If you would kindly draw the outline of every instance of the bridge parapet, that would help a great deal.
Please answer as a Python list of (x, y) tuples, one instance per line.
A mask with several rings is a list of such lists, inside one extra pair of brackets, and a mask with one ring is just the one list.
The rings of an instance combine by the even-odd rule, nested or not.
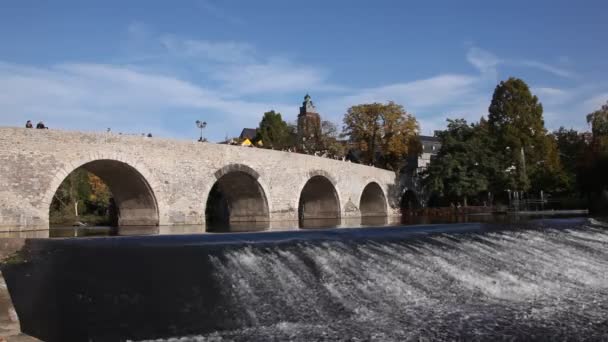
[[(235, 201), (241, 201), (241, 207), (251, 211), (257, 193), (263, 194), (267, 211), (266, 220), (298, 220), (303, 188), (312, 177), (324, 177), (335, 188), (339, 217), (360, 216), (360, 205), (363, 191), (368, 184), (376, 182), (385, 196), (383, 204), (373, 208), (387, 208), (387, 215), (397, 214), (395, 195), (396, 180), (393, 172), (352, 163), (300, 154), (245, 147), (105, 133), (91, 133), (55, 130), (43, 130), (0, 127), (0, 230), (48, 229), (49, 208), (55, 192), (65, 177), (79, 167), (83, 167), (101, 177), (109, 186), (120, 205), (123, 224), (154, 223), (161, 225), (204, 224), (210, 193), (220, 177), (233, 173), (249, 177), (255, 186), (238, 198), (227, 199), (229, 209), (239, 207)], [(224, 185), (220, 192), (234, 191), (235, 186)]]

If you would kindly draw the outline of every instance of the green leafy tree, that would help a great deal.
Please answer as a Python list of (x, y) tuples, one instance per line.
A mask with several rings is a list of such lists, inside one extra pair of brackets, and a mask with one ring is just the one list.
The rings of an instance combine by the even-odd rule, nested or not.
[(579, 185), (581, 180), (579, 176), (583, 162), (583, 158), (586, 152), (589, 147), (585, 135), (573, 129), (566, 129), (562, 127), (550, 134), (557, 144), (560, 160), (564, 171), (565, 183), (565, 190), (570, 196), (579, 191)]
[(543, 108), (537, 97), (532, 94), (528, 86), (522, 79), (510, 78), (506, 81), (502, 81), (495, 89), (489, 110), (488, 123), (489, 132), (495, 140), (495, 147), (502, 160), (502, 186), (513, 190), (528, 191), (538, 191), (544, 188), (545, 191), (557, 190), (561, 186), (563, 175), (555, 142), (547, 134), (543, 119)]
[(600, 107), (601, 108), (587, 115), (587, 122), (591, 125), (592, 131), (592, 135), (590, 145), (584, 155), (579, 178), (582, 192), (586, 194), (590, 200), (591, 208), (595, 211), (604, 213), (608, 212), (608, 176), (608, 143), (608, 102)]
[(488, 191), (498, 168), (499, 162), (493, 150), (485, 122), (469, 125), (465, 119), (448, 120), (448, 125), (447, 129), (437, 134), (441, 141), (441, 148), (430, 164), (423, 177), (423, 185), (431, 192), (452, 200), (462, 200), (466, 207), (469, 199), (477, 196), (482, 192)]
[(282, 118), (281, 114), (272, 110), (265, 113), (258, 127), (257, 132), (256, 140), (262, 140), (264, 147), (268, 148), (279, 149), (290, 148), (293, 144), (292, 134), (288, 125)]
[(363, 163), (398, 171), (404, 166), (408, 153), (413, 152), (410, 148), (416, 145), (411, 142), (417, 138), (419, 128), (418, 123), (414, 116), (406, 112), (402, 106), (392, 102), (385, 104), (379, 103), (363, 104), (350, 107), (344, 117), (343, 135), (348, 137), (350, 143), (356, 147), (361, 154), (361, 159)]
[(587, 121), (591, 126), (594, 139), (608, 137), (608, 101), (603, 106), (602, 104), (601, 108), (587, 115)]

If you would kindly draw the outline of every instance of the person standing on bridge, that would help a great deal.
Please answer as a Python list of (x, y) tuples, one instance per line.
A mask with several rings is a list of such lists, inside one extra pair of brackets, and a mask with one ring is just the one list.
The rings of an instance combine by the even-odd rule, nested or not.
[(38, 129), (48, 129), (48, 126), (47, 128), (41, 120), (40, 123), (39, 121), (36, 127)]
[(33, 124), (32, 124), (31, 120), (27, 120), (26, 124), (25, 125), (26, 128), (33, 128)]

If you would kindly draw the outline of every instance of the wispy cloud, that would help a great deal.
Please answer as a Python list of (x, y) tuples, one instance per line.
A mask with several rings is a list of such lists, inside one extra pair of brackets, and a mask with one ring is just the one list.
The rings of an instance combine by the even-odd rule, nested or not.
[(211, 15), (220, 20), (228, 23), (237, 25), (244, 24), (244, 21), (239, 17), (231, 13), (215, 4), (210, 0), (199, 0), (198, 3), (201, 8), (206, 12)]
[(578, 77), (576, 73), (567, 69), (555, 66), (542, 62), (533, 60), (511, 59), (507, 59), (499, 58), (494, 54), (484, 49), (474, 46), (472, 46), (467, 53), (467, 60), (483, 74), (489, 74), (496, 75), (499, 66), (511, 66), (533, 68), (564, 78), (574, 79)]
[[(331, 97), (324, 99), (320, 109), (334, 121), (339, 121), (349, 106), (360, 103), (393, 101), (403, 105), (408, 112), (413, 113), (420, 122), (423, 133), (430, 134), (435, 130), (444, 126), (446, 117), (453, 115), (464, 116), (469, 119), (478, 118), (486, 112), (477, 106), (479, 99), (484, 97), (481, 89), (485, 83), (482, 76), (474, 75), (452, 74), (443, 74), (424, 79), (364, 89), (339, 97)], [(447, 110), (447, 108), (460, 108), (458, 113)]]
[(577, 74), (571, 71), (561, 68), (544, 63), (537, 61), (527, 60), (522, 61), (514, 63), (520, 65), (538, 69), (552, 74), (558, 76), (565, 78), (569, 78), (572, 79), (577, 77)]
[(477, 47), (473, 47), (468, 50), (467, 55), (467, 61), (480, 71), (483, 74), (490, 74), (496, 77), (497, 73), (497, 66), (503, 62), (503, 61), (496, 56), (490, 52)]
[(597, 110), (601, 108), (601, 106), (607, 104), (608, 102), (608, 92), (598, 94), (587, 99), (583, 102), (584, 109), (585, 109), (587, 113), (590, 113)]
[(241, 42), (216, 42), (200, 40), (185, 39), (170, 35), (163, 35), (159, 39), (170, 54), (182, 57), (189, 58), (191, 63), (198, 64), (200, 70), (204, 71), (210, 79), (217, 81), (221, 88), (234, 94), (246, 95), (268, 93), (284, 93), (308, 91), (312, 89), (319, 91), (344, 91), (344, 87), (329, 84), (327, 71), (321, 67), (300, 64), (279, 56), (262, 56), (252, 45)]
[(26, 118), (45, 118), (51, 126), (74, 127), (75, 123), (79, 128), (90, 129), (109, 126), (118, 127), (140, 127), (143, 122), (147, 123), (148, 130), (156, 131), (167, 131), (161, 126), (169, 117), (177, 120), (186, 119), (187, 113), (200, 112), (205, 109), (216, 114), (209, 119), (219, 124), (223, 121), (251, 125), (258, 123), (260, 114), (271, 108), (296, 111), (292, 107), (280, 104), (263, 103), (254, 101), (228, 100), (218, 93), (194, 84), (173, 77), (134, 70), (130, 68), (98, 64), (63, 64), (45, 68), (38, 68), (2, 63), (0, 69), (0, 103), (1, 112), (0, 120), (20, 125)]
[(159, 39), (162, 45), (166, 48), (169, 53), (186, 57), (194, 57), (221, 63), (235, 63), (252, 62), (255, 58), (255, 49), (249, 44), (241, 42), (227, 41), (218, 42), (203, 40), (184, 39), (173, 35), (162, 35)]
[[(395, 101), (417, 116), (424, 133), (431, 134), (433, 130), (443, 128), (447, 117), (463, 117), (471, 121), (485, 116), (501, 67), (532, 67), (563, 77), (569, 77), (575, 73), (528, 61), (519, 64), (477, 47), (471, 47), (463, 58), (475, 68), (476, 72), (432, 74), (420, 79), (412, 79), (362, 88), (333, 83), (330, 69), (304, 63), (295, 59), (261, 52), (248, 42), (193, 39), (167, 34), (157, 34), (143, 24), (134, 21), (127, 29), (131, 49), (126, 49), (128, 56), (120, 60), (93, 63), (69, 62), (47, 66), (34, 66), (0, 62), (0, 120), (5, 124), (21, 125), (27, 119), (45, 119), (50, 126), (88, 130), (127, 127), (131, 130), (177, 137), (187, 136), (192, 131), (194, 119), (205, 119), (209, 124), (209, 137), (213, 140), (223, 139), (225, 134), (236, 135), (245, 126), (255, 127), (265, 111), (272, 109), (282, 112), (287, 120), (295, 119), (301, 97), (305, 92), (311, 92), (324, 118), (339, 123), (348, 107), (359, 103)], [(606, 88), (563, 88), (546, 84), (532, 88), (545, 106), (547, 122), (552, 126), (569, 119), (576, 128), (584, 124), (584, 117), (571, 114), (600, 106), (607, 97)]]

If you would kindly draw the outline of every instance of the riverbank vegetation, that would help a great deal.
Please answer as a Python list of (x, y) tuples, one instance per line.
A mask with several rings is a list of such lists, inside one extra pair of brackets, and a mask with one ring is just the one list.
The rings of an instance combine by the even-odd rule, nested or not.
[(61, 184), (57, 190), (51, 204), (50, 213), (50, 221), (51, 225), (60, 226), (70, 226), (75, 224), (98, 225), (112, 225), (112, 195), (108, 187), (100, 178), (84, 169), (80, 168), (72, 172)]
[(264, 139), (264, 147), (318, 155), (394, 170), (404, 184), (403, 178), (411, 177), (426, 206), (467, 206), (471, 204), (481, 206), (507, 206), (517, 203), (529, 208), (530, 203), (536, 208), (573, 209), (589, 208), (599, 210), (608, 210), (608, 104), (587, 116), (592, 132), (580, 132), (564, 126), (550, 133), (545, 126), (542, 103), (522, 79), (510, 78), (497, 84), (489, 104), (487, 115), (474, 122), (468, 122), (463, 118), (451, 118), (447, 120), (447, 129), (434, 132), (442, 145), (425, 170), (419, 169), (416, 160), (422, 151), (417, 119), (400, 105), (392, 102), (360, 104), (350, 107), (343, 116), (343, 125), (341, 134), (331, 122), (323, 121), (323, 128), (307, 137), (298, 136), (297, 127), (284, 122), (279, 113), (266, 113), (258, 129), (258, 136)]
[(510, 78), (497, 85), (492, 98), (487, 119), (483, 117), (477, 122), (469, 123), (463, 119), (448, 119), (447, 129), (436, 133), (442, 145), (437, 155), (433, 157), (429, 167), (421, 176), (423, 185), (433, 203), (467, 203), (473, 201), (476, 205), (506, 204), (514, 200), (523, 202), (558, 203), (558, 208), (589, 208), (596, 211), (607, 210), (606, 191), (608, 180), (608, 104), (586, 116), (593, 132), (580, 132), (562, 127), (553, 132), (548, 132), (544, 125), (542, 104), (522, 79)]

